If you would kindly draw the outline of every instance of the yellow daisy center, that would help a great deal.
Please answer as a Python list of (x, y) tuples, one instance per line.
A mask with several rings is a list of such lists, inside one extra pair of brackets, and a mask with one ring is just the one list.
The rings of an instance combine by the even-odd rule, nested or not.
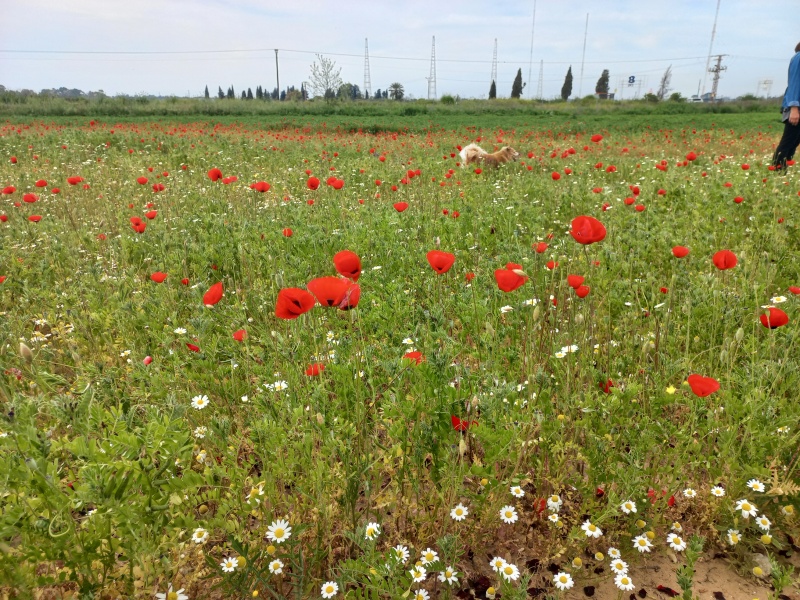
[(507, 575), (511, 575), (513, 572), (513, 568), (509, 566), (506, 566), (504, 569), (504, 573)]
[(588, 530), (593, 532), (596, 531), (596, 526), (592, 524), (590, 524), (588, 528)]
[(452, 576), (452, 571), (448, 570), (446, 570), (445, 573), (445, 578), (451, 578)]
[(457, 508), (455, 512), (456, 512), (456, 515), (461, 516), (463, 514), (463, 510), (461, 508)]
[(285, 532), (283, 528), (276, 528), (274, 532), (275, 537), (277, 538), (281, 538), (283, 537)]
[(627, 586), (629, 583), (630, 582), (628, 578), (626, 577), (621, 578), (621, 580), (622, 584)]
[(329, 585), (328, 584), (325, 588), (325, 592), (329, 594), (332, 594), (334, 590), (333, 591), (333, 586)]
[(373, 536), (374, 534), (374, 529), (371, 527), (369, 527), (366, 532), (368, 536)]
[(172, 591), (167, 594), (167, 600), (178, 600), (178, 595), (176, 592)]
[(568, 580), (566, 575), (561, 575), (559, 578), (559, 582), (564, 584), (568, 582)]

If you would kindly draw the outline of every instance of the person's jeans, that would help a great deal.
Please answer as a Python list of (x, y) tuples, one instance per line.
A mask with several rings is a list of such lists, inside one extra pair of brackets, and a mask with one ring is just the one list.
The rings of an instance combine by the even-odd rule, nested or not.
[(796, 125), (792, 125), (786, 120), (783, 135), (775, 151), (773, 158), (772, 163), (776, 168), (785, 169), (787, 165), (787, 161), (792, 159), (800, 142), (800, 124)]

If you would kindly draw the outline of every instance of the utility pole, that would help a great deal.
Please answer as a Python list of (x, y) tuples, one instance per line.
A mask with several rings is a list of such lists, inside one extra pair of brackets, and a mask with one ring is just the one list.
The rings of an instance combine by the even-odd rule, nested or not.
[(430, 75), (428, 78), (428, 99), (436, 99), (437, 95), (436, 88), (436, 70), (435, 47), (435, 36), (433, 36), (432, 41), (431, 64), (430, 71)]
[(369, 39), (365, 38), (365, 62), (364, 85), (364, 92), (365, 98), (369, 99), (371, 95), (371, 82), (369, 61), (368, 48), (368, 40)]
[(543, 59), (540, 59), (539, 73), (537, 87), (536, 95), (536, 99), (541, 100), (543, 95)]
[(275, 49), (276, 67), (276, 81), (278, 93), (278, 97), (277, 100), (280, 100), (280, 94), (279, 73), (278, 53), (278, 49)]
[[(531, 40), (529, 62), (529, 70), (528, 77), (527, 81), (531, 82), (532, 60), (533, 55), (534, 33), (535, 26), (536, 6), (537, 2), (534, 0), (533, 15), (532, 19), (531, 36)], [(541, 76), (541, 69), (540, 71), (540, 78)], [(541, 97), (541, 95), (538, 96)]]
[(584, 38), (581, 68), (579, 83), (579, 88), (578, 97), (581, 98), (582, 96), (582, 87), (584, 72), (585, 53), (586, 49), (586, 43), (588, 32), (589, 12), (586, 16), (586, 21)]
[(494, 49), (493, 54), (491, 74), (490, 81), (490, 87), (492, 83), (497, 84), (497, 38), (495, 38), (494, 43)]
[(715, 75), (712, 82), (712, 88), (710, 97), (710, 101), (712, 102), (716, 101), (717, 94), (718, 88), (718, 84), (720, 77), (720, 72), (728, 68), (721, 66), (722, 58), (727, 55), (722, 54), (717, 56), (716, 65), (708, 70)]

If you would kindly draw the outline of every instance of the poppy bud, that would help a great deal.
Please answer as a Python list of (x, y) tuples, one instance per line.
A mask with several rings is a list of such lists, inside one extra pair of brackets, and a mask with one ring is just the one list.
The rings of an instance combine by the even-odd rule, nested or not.
[(20, 341), (19, 347), (19, 351), (22, 358), (29, 364), (32, 362), (33, 356), (31, 349), (24, 343)]

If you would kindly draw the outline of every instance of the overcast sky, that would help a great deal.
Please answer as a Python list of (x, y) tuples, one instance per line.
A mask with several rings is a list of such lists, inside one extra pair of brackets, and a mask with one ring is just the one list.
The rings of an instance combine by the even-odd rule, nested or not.
[[(436, 38), (436, 93), (482, 98), (488, 95), (495, 37), (498, 45), (498, 97), (508, 97), (517, 69), (522, 68), (525, 98), (537, 95), (541, 75), (541, 96), (548, 99), (558, 96), (570, 64), (574, 75), (573, 96), (591, 94), (603, 69), (610, 69), (610, 88), (627, 99), (656, 89), (666, 68), (672, 65), (671, 89), (688, 96), (711, 88), (712, 75), (705, 75), (717, 0), (537, 0), (534, 20), (534, 0), (384, 1), (258, 0), (0, 0), (2, 31), (0, 38), (0, 83), (9, 89), (77, 88), (114, 94), (201, 95), (207, 84), (212, 94), (233, 85), (236, 92), (261, 85), (271, 91), (276, 85), (275, 47), (278, 52), (281, 88), (307, 81), (317, 51), (336, 61), (344, 81), (364, 87), (364, 49), (368, 38), (372, 92), (400, 81), (410, 97), (428, 98), (432, 36)], [(770, 79), (772, 97), (784, 93), (788, 63), (800, 38), (799, 22), (788, 5), (758, 0), (722, 0), (712, 54), (725, 54), (718, 95), (734, 97), (747, 93), (766, 95)], [(582, 54), (588, 13), (588, 31), (582, 77)]]

